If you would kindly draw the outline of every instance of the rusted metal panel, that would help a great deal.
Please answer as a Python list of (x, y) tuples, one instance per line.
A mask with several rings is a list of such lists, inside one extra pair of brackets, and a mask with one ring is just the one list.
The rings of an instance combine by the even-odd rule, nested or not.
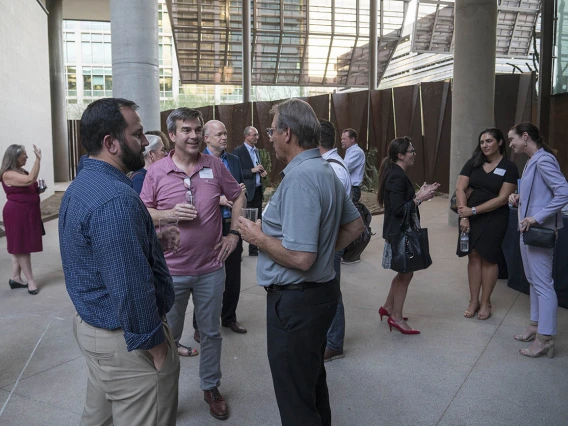
[(252, 125), (252, 103), (240, 103), (242, 104), (222, 105), (215, 106), (215, 117), (224, 124), (227, 130), (228, 138), (228, 144), (227, 149), (229, 152), (244, 142), (244, 134), (243, 132), (246, 127)]
[(337, 130), (336, 134), (337, 140), (336, 145), (341, 156), (344, 156), (344, 151), (341, 147), (340, 140), (342, 131), (347, 128), (352, 128), (358, 133), (358, 144), (365, 152), (367, 150), (368, 90), (348, 93), (338, 93), (332, 94), (332, 104), (331, 119)]

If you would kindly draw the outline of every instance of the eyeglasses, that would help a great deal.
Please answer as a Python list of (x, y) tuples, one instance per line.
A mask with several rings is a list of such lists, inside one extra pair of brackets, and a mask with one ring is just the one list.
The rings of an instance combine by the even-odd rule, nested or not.
[(413, 149), (405, 151), (408, 153), (412, 153), (415, 154), (416, 153), (415, 149)]
[(276, 128), (266, 128), (265, 131), (269, 137), (270, 138), (274, 137), (273, 136), (274, 131), (278, 129)]

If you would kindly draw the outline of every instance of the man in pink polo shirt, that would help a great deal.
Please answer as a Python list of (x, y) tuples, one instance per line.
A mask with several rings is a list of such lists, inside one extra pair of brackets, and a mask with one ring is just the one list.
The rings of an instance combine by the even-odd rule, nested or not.
[[(203, 120), (200, 111), (187, 108), (178, 108), (168, 116), (167, 125), (170, 138), (175, 143), (175, 149), (166, 157), (149, 166), (140, 196), (157, 225), (160, 218), (177, 217), (180, 231), (180, 242), (177, 251), (165, 252), (165, 258), (174, 282), (175, 304), (166, 317), (178, 346), (182, 334), (189, 297), (192, 293), (197, 322), (201, 335), (200, 384), (205, 400), (209, 403), (211, 416), (225, 420), (228, 416), (228, 407), (218, 389), (221, 377), (220, 363), (222, 342), (220, 331), (220, 318), (225, 279), (224, 262), (237, 245), (240, 236), (236, 229), (236, 222), (246, 201), (246, 195), (231, 174), (219, 159), (199, 152), (202, 139)], [(227, 236), (222, 237), (222, 216), (219, 207), (219, 201), (221, 194), (233, 202), (231, 230)], [(186, 196), (189, 192), (193, 197), (193, 205), (187, 203)]]

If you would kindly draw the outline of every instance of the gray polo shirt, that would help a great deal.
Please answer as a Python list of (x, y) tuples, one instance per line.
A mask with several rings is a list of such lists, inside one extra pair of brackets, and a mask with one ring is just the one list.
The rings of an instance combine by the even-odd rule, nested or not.
[(328, 162), (322, 159), (318, 148), (304, 151), (296, 156), (282, 172), (282, 181), (263, 212), (262, 219), (262, 229), (265, 234), (280, 239), (284, 247), (290, 250), (317, 253), (316, 260), (310, 269), (305, 272), (298, 269), (287, 268), (278, 264), (265, 253), (260, 250), (257, 265), (257, 279), (260, 286), (295, 284), (305, 282), (324, 282), (332, 280), (335, 276), (333, 265), (334, 249), (340, 225), (355, 221), (360, 215)]

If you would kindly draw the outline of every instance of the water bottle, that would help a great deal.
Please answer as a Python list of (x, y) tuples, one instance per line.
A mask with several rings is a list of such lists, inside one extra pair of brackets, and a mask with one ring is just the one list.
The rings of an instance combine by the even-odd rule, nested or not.
[(468, 233), (464, 232), (461, 232), (460, 239), (460, 251), (465, 253), (469, 252), (469, 237)]

